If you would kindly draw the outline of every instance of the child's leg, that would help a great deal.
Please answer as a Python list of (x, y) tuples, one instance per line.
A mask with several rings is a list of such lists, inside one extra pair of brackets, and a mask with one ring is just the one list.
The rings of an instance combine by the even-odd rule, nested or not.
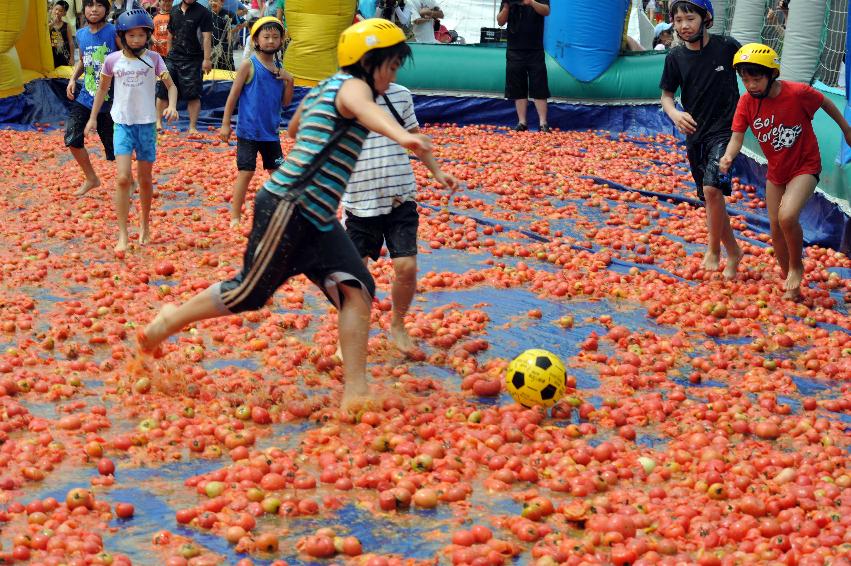
[(393, 258), (393, 264), (395, 275), (391, 290), (392, 302), (392, 317), (390, 331), (391, 340), (403, 353), (407, 353), (414, 349), (414, 344), (404, 325), (404, 320), (415, 294), (416, 289), (417, 263), (416, 256)]
[(786, 185), (777, 185), (768, 180), (766, 183), (766, 206), (769, 219), (772, 242), (775, 257), (781, 270), (781, 275), (784, 280), (787, 278), (789, 270), (789, 256), (785, 236), (779, 222), (779, 216), (780, 205), (786, 190)]
[(705, 200), (706, 220), (708, 235), (708, 240), (707, 249), (704, 255), (703, 264), (704, 269), (711, 271), (715, 271), (719, 268), (720, 262), (720, 247), (725, 225), (729, 227), (729, 218), (727, 214), (725, 200), (722, 191), (715, 187), (709, 186), (703, 186), (703, 193)]
[(342, 306), (339, 312), (338, 324), (339, 328), (340, 344), (343, 359), (344, 389), (342, 404), (344, 408), (359, 397), (365, 396), (368, 392), (368, 387), (366, 379), (366, 363), (370, 316), (370, 305), (366, 299), (362, 288), (357, 284), (340, 283), (338, 287), (342, 296)]
[(166, 304), (157, 316), (137, 337), (142, 351), (153, 351), (163, 341), (186, 325), (197, 321), (249, 310), (256, 310), (264, 306), (276, 289), (295, 273), (292, 262), (296, 256), (293, 251), (298, 242), (287, 231), (294, 214), (296, 204), (284, 201), (265, 191), (260, 191), (255, 202), (253, 226), (244, 256), (243, 269), (234, 279), (216, 284), (199, 293), (178, 307)]
[(795, 176), (787, 185), (779, 207), (778, 220), (784, 236), (788, 252), (789, 270), (785, 285), (786, 292), (785, 297), (795, 299), (800, 293), (800, 288), (803, 277), (802, 251), (803, 247), (803, 232), (799, 222), (800, 213), (814, 191), (817, 183), (816, 176), (809, 174)]
[(85, 175), (85, 179), (83, 183), (74, 194), (79, 197), (84, 195), (92, 189), (98, 187), (101, 183), (92, 165), (88, 152), (85, 148), (79, 148), (71, 147), (70, 150), (73, 156)]
[(239, 224), (241, 216), (241, 212), (246, 192), (255, 171), (247, 171), (239, 170), (234, 187), (231, 202), (231, 227), (235, 227)]
[(116, 155), (117, 172), (116, 183), (115, 203), (119, 230), (118, 242), (114, 249), (118, 253), (126, 250), (128, 245), (128, 236), (127, 225), (129, 210), (130, 191), (133, 184), (131, 155), (127, 154)]
[(74, 194), (78, 196), (83, 196), (90, 190), (100, 185), (100, 181), (93, 167), (88, 153), (84, 146), (84, 130), (90, 114), (90, 109), (76, 102), (72, 102), (69, 111), (64, 138), (64, 143), (69, 149), (85, 176), (84, 182)]
[(139, 191), (140, 213), (140, 244), (147, 244), (150, 240), (150, 212), (153, 192), (152, 185), (152, 172), (153, 162), (149, 161), (137, 161), (137, 171)]

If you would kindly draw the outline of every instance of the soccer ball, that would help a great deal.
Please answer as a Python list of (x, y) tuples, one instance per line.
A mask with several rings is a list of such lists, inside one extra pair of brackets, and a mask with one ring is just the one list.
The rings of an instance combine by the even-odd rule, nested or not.
[(506, 387), (511, 396), (520, 404), (526, 407), (536, 406), (551, 407), (563, 396), (566, 384), (566, 370), (560, 359), (551, 352), (540, 349), (529, 349), (519, 355), (508, 365), (506, 373)]

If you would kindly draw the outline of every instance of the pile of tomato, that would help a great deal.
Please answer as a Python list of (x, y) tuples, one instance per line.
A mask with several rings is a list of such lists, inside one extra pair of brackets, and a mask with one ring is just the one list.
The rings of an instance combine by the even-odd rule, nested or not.
[[(292, 279), (260, 311), (197, 323), (165, 343), (161, 359), (139, 355), (133, 336), (165, 302), (179, 302), (239, 270), (252, 210), (238, 230), (228, 228), (235, 150), (211, 133), (191, 138), (173, 131), (160, 137), (151, 243), (115, 255), (116, 222), (110, 197), (115, 171), (94, 152), (102, 187), (76, 199), (77, 170), (57, 131), (0, 132), (0, 306), (0, 563), (63, 564), (277, 564), (321, 561), (371, 565), (430, 563), (477, 564), (851, 564), (851, 477), (848, 424), (851, 420), (851, 260), (835, 250), (808, 247), (803, 301), (785, 302), (769, 238), (748, 215), (765, 213), (759, 190), (736, 181), (731, 201), (734, 227), (746, 253), (736, 281), (701, 268), (705, 226), (677, 140), (662, 136), (633, 139), (601, 132), (510, 133), (495, 127), (427, 127), (442, 165), (465, 183), (455, 196), (438, 187), (416, 161), (421, 218), (418, 293), (406, 325), (420, 348), (404, 357), (388, 343), (392, 265), (386, 256), (371, 265), (380, 293), (372, 311), (368, 369), (375, 400), (354, 413), (339, 410), (343, 368), (336, 352), (336, 313), (303, 277)], [(505, 367), (523, 348), (551, 348), (568, 367), (567, 393), (551, 411), (515, 405), (503, 387)], [(147, 493), (168, 511), (160, 512), (129, 493)]]

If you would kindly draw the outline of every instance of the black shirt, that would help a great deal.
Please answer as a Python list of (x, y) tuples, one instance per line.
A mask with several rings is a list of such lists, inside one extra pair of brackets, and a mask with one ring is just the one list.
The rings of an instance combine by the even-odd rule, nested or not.
[(734, 56), (741, 45), (733, 38), (711, 34), (709, 42), (699, 51), (689, 50), (684, 44), (673, 48), (667, 55), (660, 84), (660, 89), (674, 93), (681, 88), (681, 100), (684, 110), (692, 116), (697, 124), (696, 132), (687, 137), (687, 145), (691, 146), (696, 143), (716, 136), (725, 135), (730, 136), (733, 116), (739, 99), (739, 91), (735, 72), (732, 67)]
[(201, 32), (213, 32), (212, 20), (210, 11), (205, 7), (194, 2), (188, 5), (185, 15), (181, 8), (182, 3), (178, 3), (171, 11), (168, 29), (172, 37), (172, 45), (168, 55), (169, 58), (181, 60), (203, 60), (203, 49), (201, 41)]
[[(504, 0), (501, 5), (509, 4), (507, 47), (512, 50), (543, 50), (544, 23), (545, 17), (540, 15), (530, 6), (525, 6), (521, 4), (512, 4)], [(549, 5), (549, 0), (535, 0), (541, 4)]]
[(229, 43), (228, 31), (234, 26), (237, 19), (235, 14), (229, 11), (223, 9), (218, 13), (211, 13), (212, 29), (212, 44), (215, 45), (223, 42), (227, 44)]

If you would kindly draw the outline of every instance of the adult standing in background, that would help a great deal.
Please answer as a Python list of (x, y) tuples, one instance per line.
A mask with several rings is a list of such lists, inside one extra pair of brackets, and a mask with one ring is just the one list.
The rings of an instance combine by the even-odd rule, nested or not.
[[(171, 38), (171, 47), (165, 62), (170, 76), (177, 86), (180, 100), (186, 100), (189, 117), (189, 133), (197, 133), (197, 123), (201, 105), (200, 98), (203, 86), (203, 73), (209, 72), (212, 68), (211, 58), (213, 25), (210, 11), (193, 0), (182, 0), (178, 5), (172, 8), (168, 28)], [(160, 82), (157, 89), (157, 99), (158, 116), (167, 106), (168, 94), (164, 85)]]
[(549, 0), (502, 0), (501, 8), (497, 16), (498, 26), (508, 25), (506, 60), (505, 98), (515, 101), (518, 123), (514, 129), (518, 131), (528, 131), (527, 118), (528, 98), (532, 98), (539, 116), (541, 132), (550, 132), (547, 122), (547, 100), (550, 96), (543, 43), (544, 27), (544, 18), (550, 14)]
[(438, 43), (435, 36), (434, 19), (443, 19), (444, 13), (433, 0), (410, 0), (411, 20), (412, 29), (416, 43)]

